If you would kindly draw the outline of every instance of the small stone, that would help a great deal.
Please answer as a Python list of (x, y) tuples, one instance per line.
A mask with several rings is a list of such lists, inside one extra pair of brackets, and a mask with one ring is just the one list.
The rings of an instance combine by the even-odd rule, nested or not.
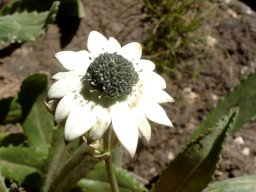
[(170, 161), (174, 159), (174, 154), (171, 152), (169, 152), (167, 156), (167, 159)]
[(149, 169), (149, 173), (152, 174), (156, 173), (156, 169), (153, 167)]
[(250, 149), (247, 147), (246, 147), (242, 150), (242, 154), (246, 156), (249, 156), (250, 154)]
[(238, 137), (234, 139), (234, 143), (241, 145), (245, 144), (244, 143), (244, 141), (242, 137), (240, 137), (242, 136)]
[(191, 88), (189, 87), (183, 89), (183, 93), (185, 98), (189, 104), (193, 104), (195, 101), (199, 96), (197, 93), (193, 92)]
[(227, 12), (232, 18), (238, 18), (238, 14), (234, 11), (232, 9), (228, 9)]
[(211, 97), (213, 101), (218, 101), (219, 99), (219, 97), (215, 94), (211, 94)]
[(220, 176), (223, 175), (223, 172), (218, 170), (216, 170), (215, 174), (216, 176)]
[(240, 71), (241, 74), (244, 75), (248, 73), (249, 69), (249, 67), (245, 66), (243, 66)]
[(230, 4), (231, 0), (224, 0), (224, 2), (228, 4), (229, 2)]
[(206, 38), (207, 45), (211, 47), (214, 47), (217, 42), (216, 38), (215, 38), (211, 36), (209, 34)]
[(245, 12), (247, 13), (245, 14), (252, 15), (253, 13), (252, 9), (248, 8), (247, 8)]

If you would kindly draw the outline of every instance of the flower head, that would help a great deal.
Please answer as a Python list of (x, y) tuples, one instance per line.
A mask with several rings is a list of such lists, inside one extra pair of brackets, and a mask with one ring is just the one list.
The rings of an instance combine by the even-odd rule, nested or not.
[(65, 123), (64, 133), (66, 141), (70, 141), (86, 134), (91, 140), (95, 140), (101, 137), (108, 128), (112, 128), (121, 144), (125, 147), (132, 156), (135, 154), (139, 135), (143, 136), (149, 142), (151, 133), (151, 128), (148, 119), (157, 123), (169, 126), (173, 126), (163, 109), (159, 104), (174, 101), (164, 90), (166, 87), (166, 81), (154, 71), (155, 67), (154, 63), (148, 60), (141, 59), (142, 51), (141, 44), (134, 42), (130, 43), (122, 47), (117, 40), (112, 37), (108, 39), (98, 32), (92, 31), (89, 35), (87, 45), (88, 51), (84, 50), (76, 52), (70, 51), (63, 51), (59, 52), (54, 55), (67, 71), (57, 73), (52, 77), (55, 81), (48, 91), (49, 102), (57, 101), (58, 102), (54, 110), (54, 116), (56, 123)]

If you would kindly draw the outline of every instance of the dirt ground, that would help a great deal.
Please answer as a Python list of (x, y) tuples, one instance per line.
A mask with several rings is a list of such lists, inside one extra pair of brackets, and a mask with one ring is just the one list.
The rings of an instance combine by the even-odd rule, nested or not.
[[(174, 68), (173, 73), (164, 75), (167, 82), (167, 92), (175, 99), (175, 103), (163, 105), (175, 127), (171, 128), (157, 125), (153, 126), (152, 138), (149, 144), (140, 141), (136, 156), (132, 159), (125, 155), (124, 160), (124, 166), (129, 170), (146, 179), (150, 179), (160, 173), (179, 150), (181, 146), (204, 117), (225, 93), (237, 84), (256, 68), (256, 13), (245, 4), (239, 1), (232, 0), (228, 3), (224, 0), (220, 0), (217, 2), (211, 2), (211, 10), (198, 32), (205, 41), (200, 45), (195, 46), (196, 54), (183, 59), (178, 63), (173, 64)], [(122, 43), (133, 41), (144, 42), (146, 33), (145, 23), (140, 22), (143, 16), (141, 12), (142, 4), (137, 0), (101, 1), (87, 0), (84, 4), (86, 16), (79, 23), (74, 19), (66, 20), (64, 28), (60, 23), (61, 29), (56, 25), (51, 25), (45, 35), (41, 36), (38, 40), (20, 45), (2, 46), (0, 52), (0, 99), (15, 95), (19, 89), (20, 83), (27, 75), (43, 71), (53, 74), (62, 69), (52, 55), (61, 50), (78, 50), (85, 49), (88, 34), (92, 30), (97, 30), (106, 35), (115, 37)], [(216, 180), (256, 173), (256, 120), (253, 120), (228, 140), (225, 146), (221, 161), (215, 175)], [(70, 32), (70, 28), (75, 29)]]

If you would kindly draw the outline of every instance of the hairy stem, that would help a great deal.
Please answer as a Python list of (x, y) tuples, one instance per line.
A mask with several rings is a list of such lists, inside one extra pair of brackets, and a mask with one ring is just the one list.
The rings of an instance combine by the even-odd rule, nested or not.
[(109, 157), (108, 155), (105, 159), (105, 165), (107, 173), (107, 174), (111, 188), (111, 191), (114, 192), (119, 192), (119, 190), (117, 182), (114, 171), (114, 168), (112, 164), (112, 155), (110, 147), (111, 136), (109, 128), (105, 133), (104, 135), (103, 142), (104, 150), (105, 152), (109, 152)]
[(119, 190), (115, 175), (112, 164), (112, 157), (111, 155), (109, 156), (105, 159), (105, 163), (106, 169), (110, 184), (112, 192), (119, 192)]

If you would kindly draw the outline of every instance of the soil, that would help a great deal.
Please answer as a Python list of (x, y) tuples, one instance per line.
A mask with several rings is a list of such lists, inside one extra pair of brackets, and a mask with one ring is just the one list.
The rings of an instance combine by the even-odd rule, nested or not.
[[(174, 129), (153, 124), (152, 137), (149, 145), (141, 139), (135, 156), (132, 160), (126, 153), (124, 157), (124, 167), (131, 171), (148, 180), (160, 173), (173, 158), (183, 144), (204, 117), (229, 90), (236, 85), (256, 68), (256, 12), (242, 1), (233, 0), (229, 1), (219, 0), (210, 3), (211, 8), (198, 32), (205, 41), (195, 46), (195, 54), (182, 59), (177, 63), (173, 64), (172, 74), (163, 74), (167, 82), (167, 92), (175, 99), (175, 103), (163, 105), (174, 125)], [(6, 98), (14, 95), (18, 92), (21, 81), (30, 74), (41, 72), (46, 72), (51, 75), (63, 69), (53, 57), (55, 53), (61, 50), (78, 50), (85, 49), (88, 34), (92, 30), (97, 30), (107, 36), (116, 37), (122, 44), (132, 41), (143, 42), (146, 37), (147, 28), (142, 21), (142, 4), (137, 0), (101, 1), (88, 0), (84, 5), (86, 15), (79, 23), (74, 17), (67, 21), (64, 27), (59, 21), (59, 26), (54, 24), (50, 26), (46, 33), (35, 41), (22, 44), (6, 45), (1, 47), (0, 70), (0, 98)], [(226, 144), (215, 176), (216, 180), (256, 173), (256, 147), (255, 143), (256, 133), (256, 121), (252, 120), (230, 138)], [(69, 27), (73, 27), (74, 31), (69, 31)]]

